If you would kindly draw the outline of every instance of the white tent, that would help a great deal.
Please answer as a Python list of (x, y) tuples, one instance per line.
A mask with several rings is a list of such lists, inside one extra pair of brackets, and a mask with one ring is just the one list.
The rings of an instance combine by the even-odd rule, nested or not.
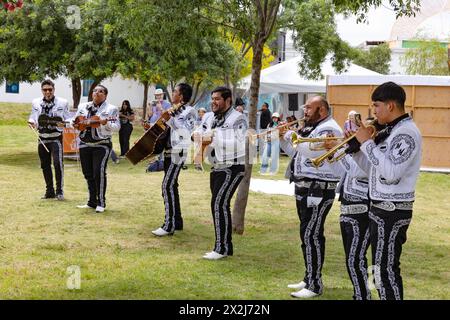
[[(326, 90), (326, 81), (325, 79), (327, 75), (337, 75), (331, 64), (331, 62), (328, 58), (322, 65), (322, 74), (325, 76), (323, 80), (308, 80), (300, 76), (298, 72), (298, 64), (302, 56), (298, 56), (294, 58), (283, 62), (265, 69), (261, 71), (260, 94), (277, 93), (297, 93), (301, 92), (306, 93), (324, 93)], [(380, 75), (380, 74), (351, 63), (346, 72), (341, 73), (345, 75)], [(251, 75), (241, 79), (240, 88), (246, 90), (250, 89)]]

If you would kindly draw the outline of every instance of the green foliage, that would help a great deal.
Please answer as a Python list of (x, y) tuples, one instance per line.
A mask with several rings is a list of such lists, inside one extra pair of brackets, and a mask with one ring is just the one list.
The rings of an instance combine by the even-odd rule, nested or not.
[[(347, 15), (353, 14), (357, 15), (357, 20), (360, 22), (366, 21), (367, 13), (371, 7), (378, 7), (383, 4), (383, 0), (331, 0), (337, 11), (343, 13)], [(389, 0), (389, 5), (395, 12), (397, 18), (401, 16), (409, 16), (413, 15), (420, 10), (420, 0)]]
[(74, 32), (66, 27), (63, 8), (67, 5), (68, 1), (58, 0), (60, 1), (42, 1), (26, 2), (21, 10), (10, 12), (0, 11), (0, 81), (5, 80), (31, 82), (41, 80), (46, 76), (55, 77), (65, 71), (64, 56), (69, 54), (76, 48), (73, 40)]
[(353, 60), (356, 64), (381, 74), (389, 74), (389, 70), (391, 58), (391, 51), (388, 44), (386, 43), (371, 48), (368, 50), (354, 49), (357, 50), (357, 56)]
[(110, 0), (108, 4), (109, 15), (119, 17), (114, 23), (113, 27), (117, 32), (116, 36), (126, 42), (126, 47), (119, 46), (116, 50), (122, 50), (122, 58), (117, 65), (119, 72), (125, 76), (137, 79), (143, 83), (147, 82), (167, 85), (181, 80), (189, 82), (196, 88), (203, 86), (210, 86), (219, 79), (223, 79), (225, 75), (233, 68), (236, 61), (236, 56), (230, 44), (218, 34), (218, 28), (198, 21), (194, 10), (187, 10), (187, 8), (195, 8), (199, 5), (200, 1), (159, 1), (155, 2)]
[(414, 74), (423, 75), (450, 75), (450, 71), (447, 62), (449, 58), (447, 48), (443, 47), (438, 40), (431, 40), (421, 39), (417, 48), (409, 49), (401, 59), (400, 61), (406, 69), (407, 74), (416, 75)]
[(354, 53), (351, 47), (345, 42), (341, 40), (336, 30), (335, 14), (334, 9), (327, 0), (312, 0), (299, 3), (293, 3), (290, 8), (285, 11), (286, 19), (291, 22), (290, 26), (295, 32), (293, 38), (295, 47), (302, 54), (302, 60), (299, 65), (299, 73), (303, 76), (313, 79), (319, 79), (323, 78), (321, 70), (321, 63), (323, 63), (328, 55), (331, 55), (332, 66), (339, 72), (344, 71), (348, 65)]

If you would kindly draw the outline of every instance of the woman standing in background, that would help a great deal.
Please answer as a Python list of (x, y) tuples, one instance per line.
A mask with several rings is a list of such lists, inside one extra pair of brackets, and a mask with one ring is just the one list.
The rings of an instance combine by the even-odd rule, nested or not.
[(128, 100), (124, 100), (121, 107), (119, 114), (121, 125), (119, 133), (119, 137), (120, 147), (121, 151), (120, 156), (125, 156), (129, 149), (129, 142), (130, 138), (133, 128), (132, 121), (134, 121), (135, 117), (134, 111), (130, 108), (130, 103)]

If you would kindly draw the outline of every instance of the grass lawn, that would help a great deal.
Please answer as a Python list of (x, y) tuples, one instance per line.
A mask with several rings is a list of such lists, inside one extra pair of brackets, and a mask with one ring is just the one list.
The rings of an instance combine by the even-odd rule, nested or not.
[[(0, 204), (0, 299), (276, 299), (291, 300), (287, 283), (299, 281), (303, 277), (304, 268), (299, 243), (299, 225), (293, 197), (250, 193), (244, 236), (234, 235), (235, 256), (218, 261), (207, 261), (202, 258), (203, 253), (211, 250), (214, 242), (213, 225), (210, 210), (209, 174), (196, 172), (191, 166), (180, 174), (179, 184), (185, 229), (171, 237), (159, 238), (152, 236), (151, 231), (163, 224), (164, 210), (161, 191), (162, 173), (145, 173), (145, 164), (133, 166), (125, 159), (118, 166), (109, 161), (108, 174), (107, 211), (99, 216), (88, 210), (76, 209), (76, 205), (86, 203), (87, 187), (79, 165), (76, 161), (65, 160), (65, 202), (39, 200), (45, 189), (37, 152), (36, 137), (25, 124), (31, 106), (0, 104)], [(449, 207), (450, 175), (423, 173), (419, 179), (412, 223), (408, 232), (408, 239), (402, 254), (402, 271), (405, 299), (450, 299), (450, 228)], [(345, 268), (343, 247), (338, 222), (338, 205), (336, 201), (326, 223), (326, 255), (323, 273), (325, 292), (319, 299), (351, 299), (352, 287)], [(68, 290), (67, 283), (71, 276), (66, 270), (71, 266), (79, 266), (81, 273), (81, 289)], [(281, 179), (288, 160), (282, 156), (281, 173), (271, 178)], [(114, 136), (115, 151), (119, 150), (118, 136)], [(137, 129), (130, 140), (136, 140), (141, 132)], [(254, 177), (267, 178), (259, 176), (255, 167)]]

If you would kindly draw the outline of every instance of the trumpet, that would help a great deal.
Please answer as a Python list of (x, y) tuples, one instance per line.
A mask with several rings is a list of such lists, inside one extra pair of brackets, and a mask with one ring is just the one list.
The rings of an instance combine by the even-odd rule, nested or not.
[[(334, 147), (322, 155), (316, 158), (311, 159), (311, 163), (317, 168), (324, 162), (327, 161), (330, 163), (336, 162), (343, 158), (346, 154), (344, 147), (346, 148), (347, 143), (356, 137), (356, 132), (350, 136)], [(376, 120), (366, 126), (372, 130), (372, 140), (376, 136), (377, 132), (376, 125)], [(336, 157), (335, 154), (340, 151), (340, 152)]]
[(298, 123), (303, 122), (304, 122), (304, 118), (301, 118), (288, 123), (283, 124), (276, 127), (260, 133), (253, 136), (255, 138), (260, 138), (265, 135), (270, 134), (276, 130), (278, 130), (286, 127), (288, 128)]
[(316, 143), (322, 143), (328, 141), (342, 140), (346, 138), (342, 137), (319, 137), (309, 138), (300, 137), (294, 132), (291, 136), (291, 141), (293, 145), (294, 149), (298, 144), (303, 143), (310, 143), (309, 149), (312, 151), (316, 151), (325, 150), (325, 148), (323, 145), (317, 146), (312, 145)]

